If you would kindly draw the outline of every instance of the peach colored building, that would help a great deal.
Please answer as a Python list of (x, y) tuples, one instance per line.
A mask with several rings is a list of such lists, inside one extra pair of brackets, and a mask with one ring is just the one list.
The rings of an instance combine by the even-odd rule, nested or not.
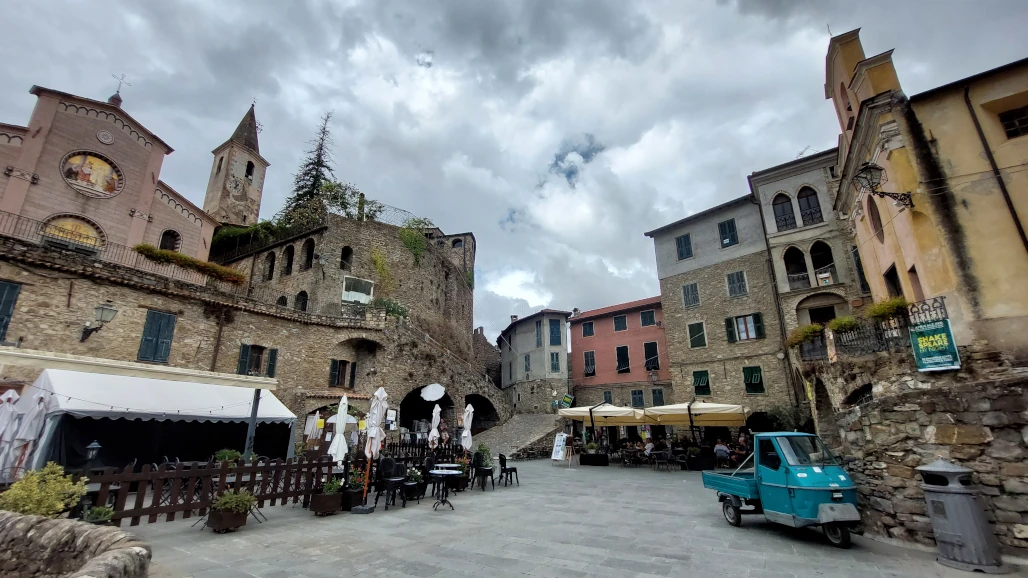
[(570, 318), (572, 384), (577, 406), (594, 405), (603, 401), (621, 406), (648, 407), (672, 402), (670, 364), (663, 326), (663, 316), (660, 296), (650, 298), (577, 313)]

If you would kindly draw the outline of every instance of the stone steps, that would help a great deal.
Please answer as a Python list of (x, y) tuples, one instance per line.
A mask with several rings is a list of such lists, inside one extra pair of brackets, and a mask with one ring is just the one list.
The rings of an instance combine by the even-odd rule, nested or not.
[(563, 420), (554, 414), (517, 414), (503, 424), (485, 431), (474, 437), (473, 442), (475, 448), (481, 443), (487, 444), (494, 459), (501, 453), (510, 456), (514, 456), (519, 452), (530, 447), (543, 446), (547, 447), (552, 446), (552, 440), (554, 433), (563, 429)]

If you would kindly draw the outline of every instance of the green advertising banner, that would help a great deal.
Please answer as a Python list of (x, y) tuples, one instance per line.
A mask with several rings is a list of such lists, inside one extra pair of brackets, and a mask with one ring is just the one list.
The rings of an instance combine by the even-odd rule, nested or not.
[(572, 403), (573, 403), (574, 397), (569, 394), (565, 394), (560, 401), (560, 406), (563, 408), (570, 408)]
[(949, 319), (935, 321), (912, 324), (910, 328), (910, 338), (914, 355), (919, 372), (960, 369), (959, 355), (955, 344), (950, 326)]

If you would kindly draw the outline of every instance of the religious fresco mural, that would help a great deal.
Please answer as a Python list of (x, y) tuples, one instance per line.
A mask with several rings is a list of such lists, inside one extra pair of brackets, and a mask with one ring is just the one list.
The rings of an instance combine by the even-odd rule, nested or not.
[(103, 234), (92, 224), (80, 218), (73, 216), (57, 216), (49, 219), (43, 226), (41, 232), (44, 237), (68, 242), (84, 246), (100, 248), (105, 244)]
[(61, 171), (66, 181), (73, 187), (84, 194), (95, 197), (106, 198), (112, 197), (118, 194), (123, 186), (122, 174), (112, 162), (95, 154), (85, 153), (73, 153), (65, 158), (62, 164)]

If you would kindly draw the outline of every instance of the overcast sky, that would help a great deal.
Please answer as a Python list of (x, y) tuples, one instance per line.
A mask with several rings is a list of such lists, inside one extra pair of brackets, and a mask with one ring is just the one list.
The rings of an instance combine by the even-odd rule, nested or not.
[(493, 2), (484, 0), (300, 2), (271, 0), (10, 2), (4, 7), (5, 33), (0, 39), (0, 122), (26, 124), (35, 100), (27, 91), (34, 84), (104, 100), (116, 88), (111, 73), (127, 74), (124, 108), (177, 150), (165, 162), (162, 178), (198, 205), (202, 203), (214, 147), (225, 141), (255, 97), (262, 155), (270, 161), (261, 214), (266, 218), (278, 212), (320, 114), (332, 110), (336, 174), (373, 198), (430, 218), (447, 233), (473, 231), (478, 241), (475, 318), (493, 340), (512, 312), (524, 315), (542, 307), (590, 309), (658, 294), (652, 243), (642, 232), (747, 193), (746, 174), (836, 145), (838, 124), (823, 92), (828, 27), (836, 34), (858, 27), (868, 56), (891, 49), (905, 92), (914, 93), (1028, 56), (1028, 0), (914, 0), (866, 1), (792, 0), (620, 1), (578, 0)]

